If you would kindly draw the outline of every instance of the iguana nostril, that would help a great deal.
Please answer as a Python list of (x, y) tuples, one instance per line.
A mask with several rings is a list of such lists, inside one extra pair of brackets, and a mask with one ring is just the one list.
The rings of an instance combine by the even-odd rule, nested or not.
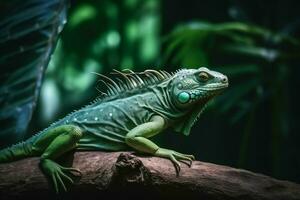
[(228, 81), (228, 79), (225, 75), (221, 80), (222, 83), (227, 83)]

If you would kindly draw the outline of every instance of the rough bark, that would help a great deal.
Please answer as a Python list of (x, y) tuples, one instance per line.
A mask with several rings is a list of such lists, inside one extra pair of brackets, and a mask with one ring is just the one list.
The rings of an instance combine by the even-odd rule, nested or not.
[[(124, 199), (168, 199), (173, 197), (180, 198), (193, 198), (211, 200), (236, 199), (251, 200), (261, 199), (266, 200), (291, 200), (300, 199), (300, 185), (290, 182), (277, 180), (267, 176), (250, 172), (245, 170), (235, 169), (230, 167), (195, 161), (190, 168), (182, 163), (180, 175), (176, 176), (174, 167), (169, 160), (160, 158), (138, 156), (129, 152), (116, 152), (112, 153), (98, 152), (79, 152), (74, 155), (73, 166), (82, 171), (82, 176), (70, 190), (60, 196), (64, 199), (106, 199), (108, 196), (113, 199), (117, 197)], [(22, 160), (0, 165), (0, 199), (23, 199), (32, 198), (52, 199), (57, 196), (53, 194), (52, 189), (38, 167), (39, 158), (28, 158)]]

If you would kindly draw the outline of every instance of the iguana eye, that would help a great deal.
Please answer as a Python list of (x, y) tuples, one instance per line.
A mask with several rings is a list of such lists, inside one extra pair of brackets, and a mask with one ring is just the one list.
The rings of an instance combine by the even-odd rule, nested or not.
[(198, 74), (200, 80), (204, 82), (208, 80), (209, 79), (209, 75), (205, 72), (200, 72), (199, 75)]

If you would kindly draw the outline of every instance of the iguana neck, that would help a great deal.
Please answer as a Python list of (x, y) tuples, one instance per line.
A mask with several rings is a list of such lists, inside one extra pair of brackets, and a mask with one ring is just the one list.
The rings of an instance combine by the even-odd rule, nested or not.
[(172, 113), (169, 114), (174, 114), (177, 116), (179, 113), (180, 115), (184, 114), (184, 110), (181, 109), (176, 106), (174, 100), (171, 96), (170, 85), (170, 81), (166, 81), (162, 83), (157, 85), (154, 90), (154, 91), (159, 98), (160, 103)]
[(188, 113), (188, 110), (183, 110), (175, 106), (175, 103), (174, 103), (169, 90), (169, 82), (167, 81), (150, 88), (157, 98), (156, 98), (158, 102), (152, 105), (152, 111), (153, 111), (165, 118), (169, 124), (171, 126)]
[(163, 105), (164, 109), (164, 113), (168, 118), (173, 120), (173, 124), (171, 124), (171, 127), (177, 132), (182, 133), (185, 135), (189, 135), (192, 127), (201, 114), (205, 108), (207, 103), (207, 101), (203, 101), (198, 103), (194, 107), (190, 108), (181, 108), (177, 107), (174, 101), (174, 98), (171, 97), (170, 82), (171, 81), (167, 81), (163, 83), (156, 86), (154, 90), (156, 94), (159, 98), (161, 105)]

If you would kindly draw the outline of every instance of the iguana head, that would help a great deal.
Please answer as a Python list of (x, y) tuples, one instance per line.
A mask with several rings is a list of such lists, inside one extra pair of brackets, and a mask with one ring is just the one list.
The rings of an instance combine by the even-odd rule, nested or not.
[(228, 87), (228, 80), (227, 76), (215, 71), (210, 70), (204, 67), (197, 69), (184, 69), (177, 72), (170, 83), (169, 88), (170, 95), (176, 107), (183, 110), (189, 111), (183, 120), (181, 121), (182, 123), (177, 125), (175, 128), (177, 131), (182, 132), (186, 135), (188, 135), (191, 127), (196, 119), (199, 115), (207, 102), (218, 94), (226, 88)]
[(210, 70), (204, 67), (197, 69), (183, 69), (176, 73), (172, 81), (171, 86), (172, 84), (171, 95), (173, 100), (176, 106), (180, 108), (184, 108), (193, 107), (200, 104), (205, 104), (209, 100), (218, 94), (228, 86), (228, 80), (226, 76), (218, 72)]

